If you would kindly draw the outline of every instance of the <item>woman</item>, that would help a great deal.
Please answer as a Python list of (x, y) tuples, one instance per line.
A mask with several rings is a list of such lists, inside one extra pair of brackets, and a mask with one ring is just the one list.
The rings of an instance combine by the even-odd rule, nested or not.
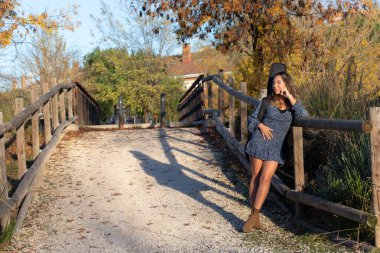
[(271, 180), (275, 172), (278, 165), (284, 163), (284, 158), (281, 151), (284, 140), (293, 119), (308, 116), (307, 112), (300, 102), (296, 98), (292, 83), (291, 76), (285, 72), (281, 72), (275, 75), (273, 85), (273, 94), (268, 97), (268, 103), (261, 123), (257, 118), (261, 105), (257, 107), (253, 114), (248, 118), (249, 124), (248, 128), (252, 135), (246, 146), (246, 152), (250, 157), (252, 175), (249, 188), (249, 196), (251, 207), (251, 214), (243, 227), (243, 232), (248, 232), (255, 228), (262, 228), (259, 218), (259, 212), (268, 194)]

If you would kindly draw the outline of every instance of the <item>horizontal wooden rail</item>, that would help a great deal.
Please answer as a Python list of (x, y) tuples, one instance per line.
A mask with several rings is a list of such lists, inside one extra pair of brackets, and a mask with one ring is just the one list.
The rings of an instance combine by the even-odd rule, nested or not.
[(255, 106), (255, 107), (259, 105), (260, 101), (259, 99), (256, 99), (247, 95), (245, 95), (239, 91), (237, 91), (220, 80), (220, 77), (217, 75), (213, 75), (202, 79), (203, 82), (211, 80), (215, 83), (221, 88), (236, 98), (249, 104)]
[(40, 173), (43, 165), (54, 149), (58, 142), (60, 135), (64, 129), (75, 121), (75, 116), (59, 126), (53, 135), (51, 140), (46, 146), (39, 154), (33, 163), (31, 167), (27, 170), (22, 179), (16, 190), (11, 198), (5, 201), (5, 203), (0, 203), (0, 214), (5, 214), (12, 210), (19, 207), (22, 203), (24, 198), (30, 189), (29, 187), (35, 179)]
[(28, 118), (31, 115), (38, 111), (40, 107), (46, 104), (53, 96), (61, 91), (61, 90), (66, 89), (70, 89), (76, 86), (75, 82), (72, 84), (61, 84), (56, 86), (51, 90), (42, 96), (34, 103), (27, 107), (15, 117), (10, 121), (4, 124), (0, 125), (0, 137), (4, 136), (5, 132), (10, 132), (19, 128)]
[(87, 97), (90, 102), (97, 107), (99, 107), (99, 105), (96, 101), (87, 91), (79, 82), (73, 82), (74, 86), (78, 87), (79, 89), (82, 93), (83, 94)]
[(306, 118), (301, 118), (293, 121), (292, 125), (295, 126), (307, 128), (325, 129), (329, 130), (348, 131), (355, 132), (370, 133), (373, 127), (372, 123), (370, 121), (354, 120), (333, 119), (313, 118), (308, 117)]
[[(301, 127), (307, 128), (311, 128), (331, 130), (346, 131), (367, 133), (371, 132), (373, 127), (371, 121), (354, 120), (332, 119), (314, 118), (306, 117), (301, 119), (295, 120), (291, 125)], [(256, 107), (260, 102), (261, 100), (255, 99), (236, 90), (221, 81), (218, 75), (211, 75), (213, 76), (206, 77), (202, 79), (203, 82), (212, 80), (220, 87), (227, 92), (236, 98), (247, 103)]]
[(3, 137), (5, 133), (10, 132), (19, 128), (28, 118), (31, 115), (38, 111), (40, 107), (44, 105), (52, 98), (57, 94), (58, 94), (64, 89), (71, 89), (75, 87), (78, 87), (82, 93), (86, 96), (91, 103), (97, 107), (99, 107), (98, 103), (97, 103), (79, 83), (75, 82), (76, 83), (64, 84), (59, 84), (51, 89), (51, 90), (42, 96), (35, 102), (27, 107), (9, 122), (0, 125), (0, 137)]

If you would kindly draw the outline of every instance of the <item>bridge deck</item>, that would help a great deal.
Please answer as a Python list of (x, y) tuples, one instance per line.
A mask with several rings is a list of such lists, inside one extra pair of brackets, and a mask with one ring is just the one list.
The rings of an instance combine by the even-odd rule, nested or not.
[(44, 178), (38, 190), (24, 226), (14, 241), (14, 247), (20, 252), (271, 252), (270, 245), (280, 242), (299, 249), (293, 233), (276, 228), (271, 220), (263, 216), (267, 232), (257, 231), (253, 233), (270, 241), (260, 246), (247, 242), (247, 236), (239, 231), (250, 211), (242, 195), (246, 190), (238, 189), (231, 182), (232, 174), (221, 167), (233, 166), (222, 161), (222, 151), (206, 142), (199, 129), (193, 127), (185, 129), (161, 129), (114, 131), (70, 132), (64, 139), (46, 166)]

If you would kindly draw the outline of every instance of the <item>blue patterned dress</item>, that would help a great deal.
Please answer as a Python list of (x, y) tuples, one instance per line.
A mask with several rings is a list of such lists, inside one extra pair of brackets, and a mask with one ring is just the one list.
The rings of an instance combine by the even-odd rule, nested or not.
[(264, 161), (275, 161), (280, 164), (284, 164), (284, 156), (281, 151), (285, 137), (290, 127), (292, 120), (302, 117), (307, 117), (308, 113), (301, 103), (297, 102), (292, 108), (284, 110), (280, 110), (276, 107), (269, 104), (266, 108), (262, 122), (262, 123), (272, 129), (272, 140), (264, 139), (258, 127), (259, 121), (257, 118), (261, 104), (256, 109), (251, 116), (248, 117), (248, 130), (251, 134), (251, 137), (246, 146), (246, 151), (249, 155)]

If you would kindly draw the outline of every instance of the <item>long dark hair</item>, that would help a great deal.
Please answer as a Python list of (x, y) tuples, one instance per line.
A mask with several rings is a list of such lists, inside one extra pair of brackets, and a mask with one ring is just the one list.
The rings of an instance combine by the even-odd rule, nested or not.
[[(286, 72), (280, 72), (276, 74), (273, 79), (273, 81), (276, 76), (281, 76), (282, 79), (286, 85), (289, 92), (291, 94), (296, 98), (296, 91), (293, 85), (293, 81), (291, 75)], [(283, 97), (283, 96), (272, 93), (269, 97), (269, 102), (273, 105), (278, 107), (278, 106), (280, 102), (284, 102), (289, 109), (291, 106), (291, 104), (288, 98)]]

